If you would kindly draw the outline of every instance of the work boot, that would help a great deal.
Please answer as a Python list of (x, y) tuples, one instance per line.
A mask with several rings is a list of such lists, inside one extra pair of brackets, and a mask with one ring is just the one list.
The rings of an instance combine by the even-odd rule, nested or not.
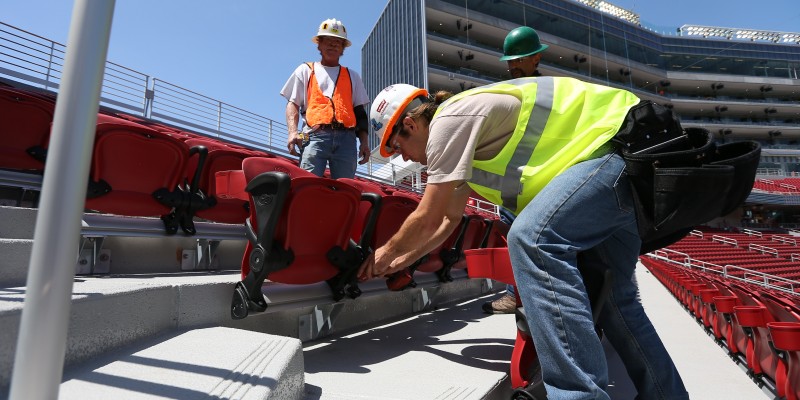
[(488, 314), (510, 314), (515, 312), (516, 308), (516, 299), (514, 295), (506, 294), (501, 297), (493, 301), (484, 303), (482, 306), (483, 311)]

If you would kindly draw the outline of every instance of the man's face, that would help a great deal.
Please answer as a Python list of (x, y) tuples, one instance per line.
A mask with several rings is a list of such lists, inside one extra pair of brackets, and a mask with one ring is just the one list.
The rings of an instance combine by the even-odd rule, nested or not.
[(342, 56), (344, 51), (345, 46), (345, 40), (340, 38), (328, 36), (320, 36), (318, 39), (318, 49), (324, 58), (328, 58), (337, 59)]
[(539, 64), (541, 57), (541, 53), (533, 55), (519, 58), (507, 61), (508, 68), (510, 73), (513, 78), (529, 77), (534, 76)]
[(400, 155), (404, 161), (410, 160), (419, 163), (423, 165), (427, 165), (427, 157), (426, 150), (428, 134), (428, 127), (418, 123), (409, 117), (405, 117), (401, 127), (398, 132), (391, 137), (388, 143), (395, 153)]

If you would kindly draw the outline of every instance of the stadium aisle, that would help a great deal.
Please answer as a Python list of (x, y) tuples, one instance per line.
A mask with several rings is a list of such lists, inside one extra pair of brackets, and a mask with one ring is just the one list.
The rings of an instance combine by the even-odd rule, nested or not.
[(724, 349), (716, 344), (713, 340), (668, 291), (643, 265), (639, 263), (636, 273), (643, 305), (674, 361), (689, 392), (691, 398), (713, 400), (744, 399), (753, 400), (774, 398), (759, 387), (747, 376), (743, 367), (733, 362)]

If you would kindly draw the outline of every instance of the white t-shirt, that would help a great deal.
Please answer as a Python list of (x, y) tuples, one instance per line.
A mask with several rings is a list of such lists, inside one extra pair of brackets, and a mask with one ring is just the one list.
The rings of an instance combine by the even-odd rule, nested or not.
[[(311, 76), (311, 69), (304, 63), (296, 68), (285, 84), (280, 93), (285, 98), (299, 107), (301, 115), (305, 116), (306, 104), (306, 88)], [(317, 82), (323, 94), (328, 97), (332, 97), (340, 67), (326, 67), (318, 62), (313, 63)], [(350, 75), (352, 91), (353, 106), (365, 105), (370, 101), (360, 76), (356, 71), (348, 68)]]
[(426, 146), (428, 183), (438, 183), (469, 180), (472, 176), (472, 160), (488, 160), (496, 156), (507, 143), (513, 133), (516, 126), (522, 102), (514, 95), (489, 93), (481, 93), (464, 98), (443, 108), (430, 123), (429, 138)]

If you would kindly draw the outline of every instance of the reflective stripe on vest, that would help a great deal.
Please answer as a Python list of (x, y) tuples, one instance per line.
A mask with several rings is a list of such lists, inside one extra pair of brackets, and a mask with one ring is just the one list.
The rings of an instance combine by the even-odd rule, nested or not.
[(549, 118), (553, 103), (554, 82), (551, 76), (544, 78), (538, 78), (538, 82), (535, 106), (531, 112), (522, 137), (505, 169), (505, 175), (496, 174), (477, 168), (473, 168), (472, 182), (487, 187), (500, 188), (503, 206), (511, 210), (517, 210), (517, 197), (522, 191), (521, 181), (523, 166), (527, 164), (531, 157), (544, 129), (545, 125)]
[(305, 63), (312, 69), (307, 88), (305, 117), (306, 123), (310, 126), (338, 122), (349, 128), (355, 127), (356, 121), (352, 98), (352, 85), (348, 68), (340, 66), (339, 73), (336, 80), (334, 90), (331, 98), (325, 96), (319, 87), (314, 70), (314, 63)]
[(478, 93), (498, 93), (514, 95), (522, 101), (516, 128), (508, 142), (492, 160), (473, 160), (472, 177), (468, 183), (479, 195), (518, 214), (549, 181), (569, 167), (587, 159), (613, 137), (619, 129), (629, 109), (640, 101), (635, 95), (624, 90), (586, 83), (572, 78), (552, 77), (538, 77), (517, 79), (488, 85), (457, 94), (439, 107), (437, 114), (450, 103)]

